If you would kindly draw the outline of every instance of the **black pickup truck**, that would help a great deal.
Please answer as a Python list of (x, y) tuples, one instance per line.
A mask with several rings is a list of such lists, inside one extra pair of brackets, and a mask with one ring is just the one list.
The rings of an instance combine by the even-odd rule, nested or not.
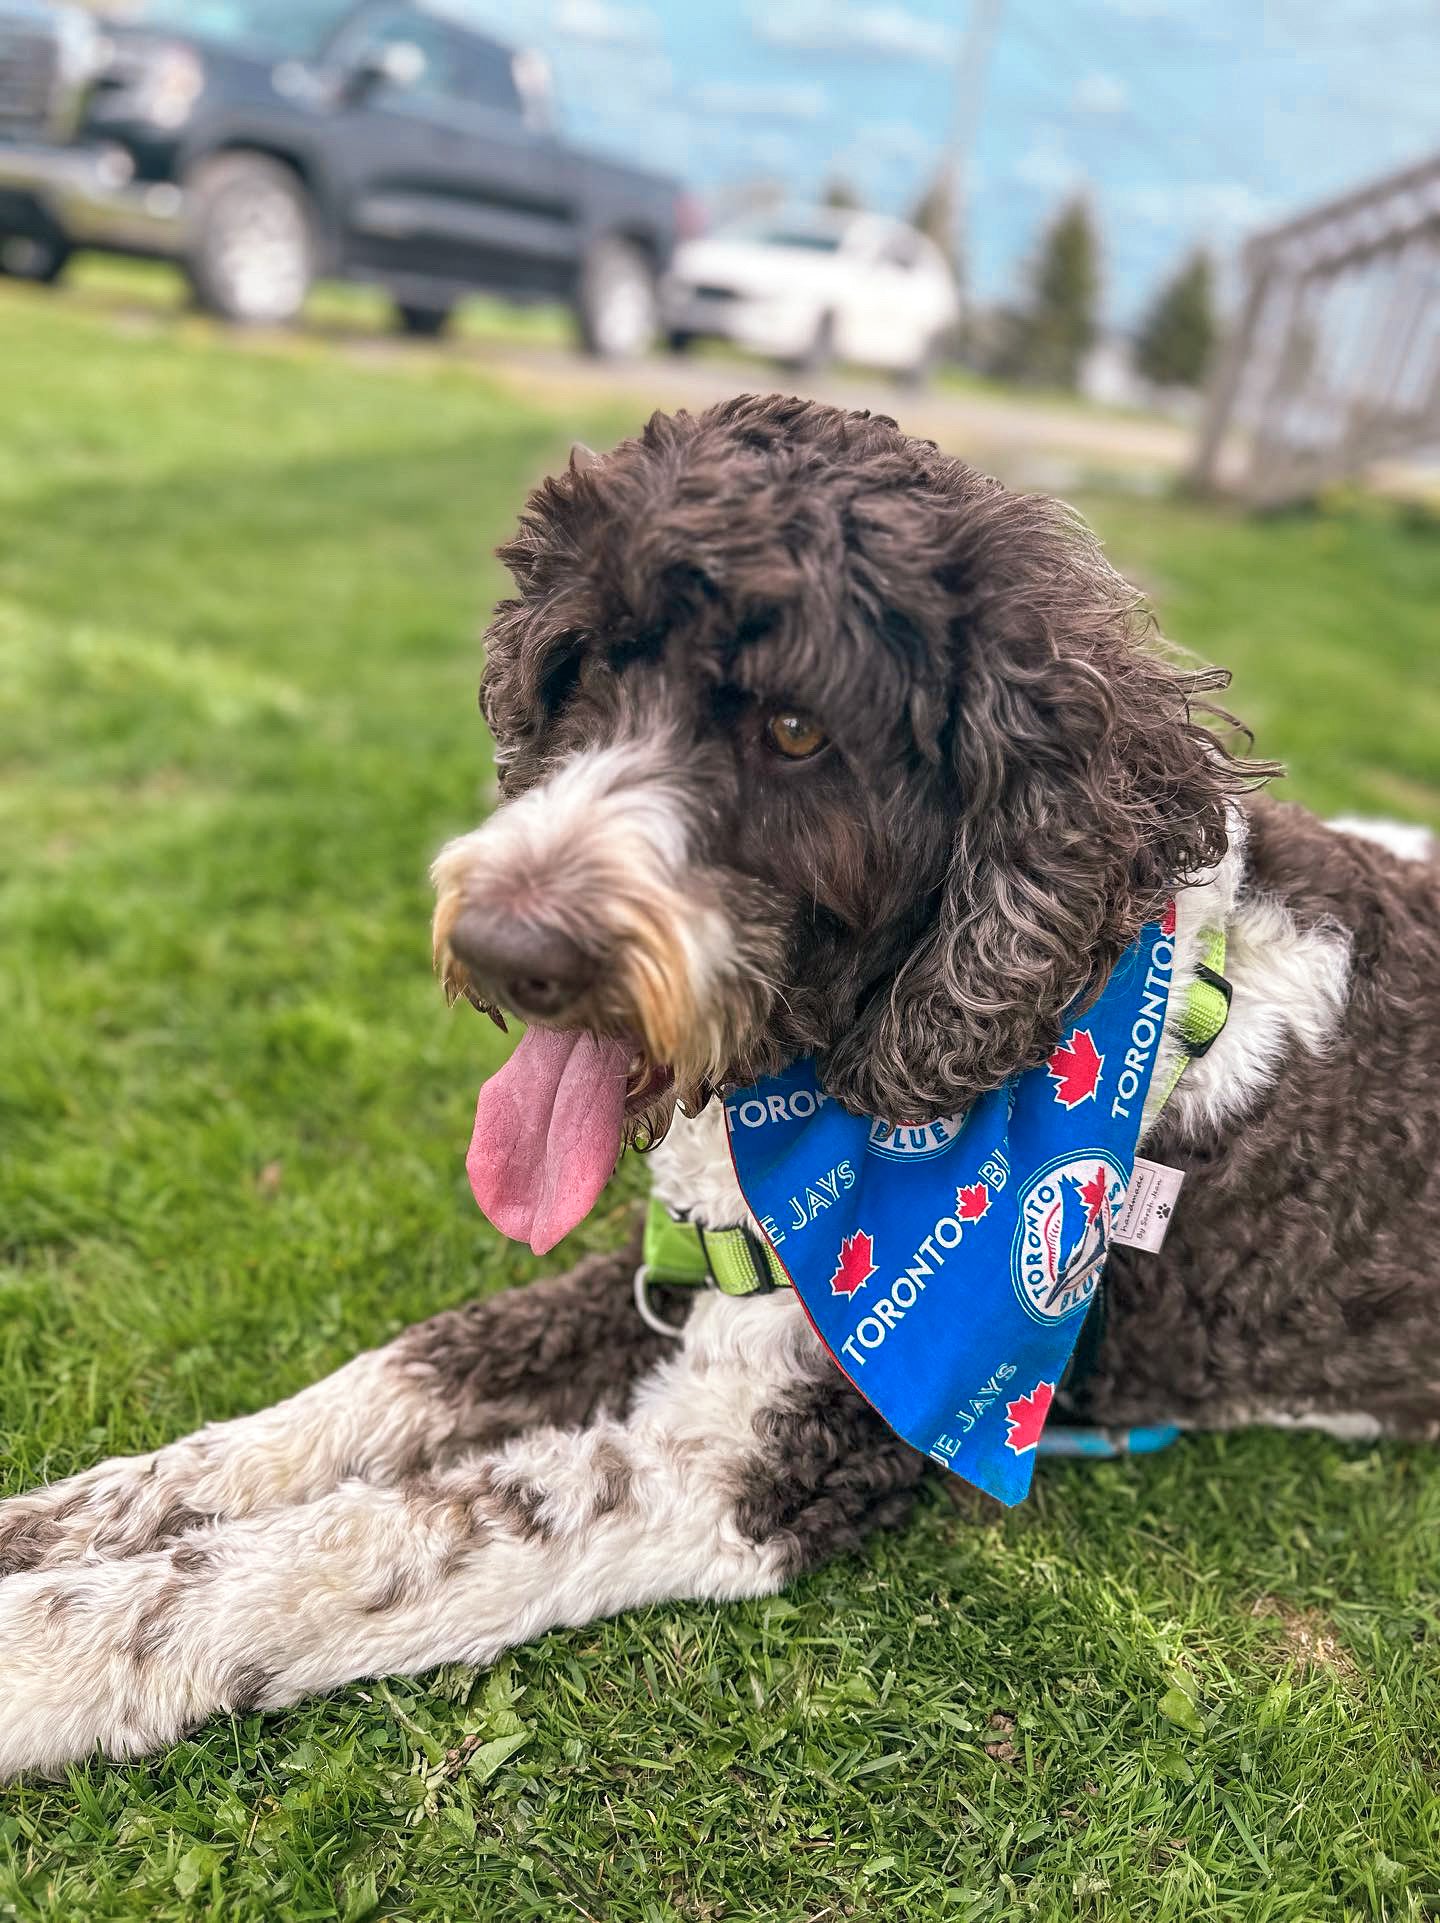
[(293, 317), (319, 275), (379, 284), (392, 295), (401, 324), (415, 333), (437, 333), (462, 295), (478, 289), (522, 299), (561, 299), (573, 305), (585, 347), (608, 357), (637, 353), (655, 332), (658, 284), (668, 264), (685, 206), (674, 182), (571, 149), (553, 132), (546, 65), (470, 27), (461, 0), (147, 0), (111, 17), (55, 0), (0, 0), (0, 272), (54, 280), (80, 247), (176, 260), (204, 306), (233, 321), (274, 325)]

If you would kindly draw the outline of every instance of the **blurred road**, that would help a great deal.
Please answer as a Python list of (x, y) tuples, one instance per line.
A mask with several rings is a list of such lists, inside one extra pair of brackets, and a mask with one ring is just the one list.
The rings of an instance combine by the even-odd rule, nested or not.
[[(818, 378), (754, 359), (660, 354), (620, 366), (595, 361), (558, 345), (462, 337), (437, 351), (560, 409), (608, 400), (642, 417), (654, 408), (702, 407), (741, 391), (802, 392), (836, 404), (892, 415), (907, 432), (926, 437), (1014, 484), (1064, 493), (1092, 482), (1145, 492), (1158, 491), (1188, 468), (1195, 449), (1195, 425), (1159, 416), (1108, 408), (1080, 400), (946, 377), (923, 389), (852, 370)], [(1365, 486), (1382, 495), (1440, 505), (1440, 458), (1376, 461), (1365, 476)], [(377, 335), (363, 341), (351, 334), (354, 351), (386, 358), (418, 351), (409, 343)]]
[[(638, 420), (654, 408), (703, 407), (738, 392), (778, 390), (809, 393), (835, 404), (893, 415), (903, 427), (1022, 484), (1064, 490), (1090, 477), (1114, 476), (1141, 486), (1161, 484), (1184, 466), (1192, 448), (1192, 431), (1173, 420), (1112, 410), (1060, 396), (1010, 391), (945, 373), (924, 390), (851, 369), (816, 377), (763, 361), (711, 350), (680, 357), (663, 353), (623, 364), (588, 359), (557, 338), (536, 338), (536, 322), (523, 313), (477, 302), (450, 338), (424, 343), (390, 333), (378, 303), (372, 319), (368, 295), (349, 289), (323, 291), (306, 316), (290, 330), (230, 332), (188, 309), (180, 283), (162, 270), (123, 268), (106, 263), (82, 273), (58, 297), (108, 317), (120, 330), (146, 333), (181, 326), (264, 353), (308, 352), (320, 347), (362, 366), (435, 365), (469, 370), (562, 412), (568, 404), (591, 414), (607, 404)], [(540, 329), (566, 328), (564, 317), (541, 318)]]
[[(1192, 447), (1192, 430), (1169, 420), (1110, 412), (1077, 402), (968, 389), (941, 381), (923, 390), (857, 374), (811, 377), (750, 360), (659, 356), (617, 368), (556, 349), (487, 342), (478, 355), (488, 373), (561, 406), (569, 395), (583, 401), (632, 395), (651, 408), (702, 407), (740, 391), (769, 388), (810, 393), (832, 403), (890, 414), (909, 432), (931, 437), (949, 450), (1014, 471), (1058, 460), (1084, 467), (1145, 469), (1168, 475), (1184, 465)], [(449, 351), (469, 355), (476, 351), (463, 342)]]

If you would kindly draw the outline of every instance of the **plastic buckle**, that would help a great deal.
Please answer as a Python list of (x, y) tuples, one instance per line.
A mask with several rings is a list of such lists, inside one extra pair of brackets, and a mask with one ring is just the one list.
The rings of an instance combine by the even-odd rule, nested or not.
[(1208, 1053), (1227, 1025), (1233, 999), (1233, 988), (1228, 978), (1201, 962), (1195, 969), (1196, 979), (1219, 992), (1224, 999), (1226, 1012), (1225, 1017), (1213, 1033), (1201, 1042), (1195, 1043), (1182, 1039), (1182, 1046), (1190, 1060), (1198, 1060)]
[(747, 1226), (742, 1226), (741, 1232), (755, 1275), (755, 1285), (751, 1294), (771, 1294), (776, 1288), (765, 1249), (758, 1236)]

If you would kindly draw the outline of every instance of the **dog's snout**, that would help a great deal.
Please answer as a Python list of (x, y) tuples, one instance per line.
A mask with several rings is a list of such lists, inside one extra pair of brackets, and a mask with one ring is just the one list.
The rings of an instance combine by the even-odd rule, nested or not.
[(570, 1007), (593, 985), (598, 971), (597, 959), (561, 930), (477, 904), (464, 910), (450, 932), (449, 943), (457, 958), (477, 980), (493, 988), (506, 1005), (522, 1017), (555, 1017)]

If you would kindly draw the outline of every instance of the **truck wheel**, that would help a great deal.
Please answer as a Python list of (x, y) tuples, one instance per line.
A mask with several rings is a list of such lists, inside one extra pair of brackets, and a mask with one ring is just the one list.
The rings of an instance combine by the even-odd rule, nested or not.
[(606, 359), (633, 359), (650, 347), (658, 327), (659, 305), (655, 273), (647, 256), (637, 245), (618, 237), (606, 236), (593, 245), (584, 261), (576, 303), (578, 325), (585, 352)]
[(395, 317), (400, 330), (410, 336), (420, 338), (435, 338), (445, 333), (453, 316), (453, 308), (449, 306), (420, 306), (398, 301), (395, 306)]
[(254, 154), (227, 154), (202, 163), (187, 182), (189, 240), (186, 267), (200, 305), (222, 318), (241, 325), (280, 325), (294, 318), (304, 303), (315, 274), (316, 243), (309, 199), (294, 172), (279, 162)]
[(39, 238), (26, 235), (0, 235), (0, 275), (37, 284), (52, 285), (60, 281), (74, 253), (68, 242), (58, 236)]

